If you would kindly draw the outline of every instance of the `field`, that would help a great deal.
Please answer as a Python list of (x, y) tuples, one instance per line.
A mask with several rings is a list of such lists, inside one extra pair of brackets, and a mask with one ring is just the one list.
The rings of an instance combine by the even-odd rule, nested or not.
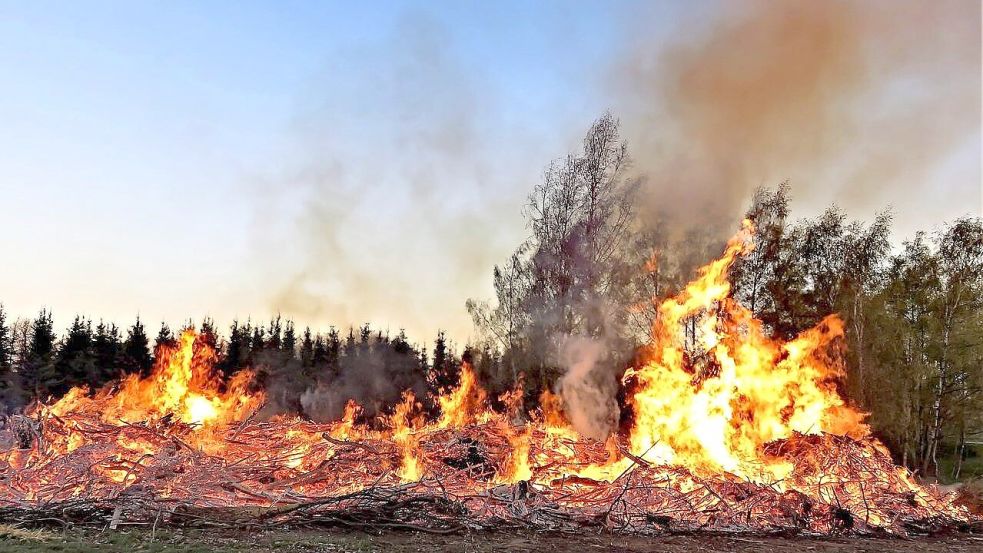
[(0, 526), (0, 551), (17, 553), (78, 552), (178, 553), (215, 552), (359, 552), (382, 551), (405, 553), (421, 551), (475, 553), (498, 551), (609, 552), (619, 553), (717, 551), (788, 553), (806, 551), (902, 553), (907, 552), (946, 552), (959, 553), (983, 550), (983, 537), (974, 535), (958, 535), (910, 540), (894, 539), (773, 537), (702, 535), (683, 535), (652, 537), (637, 537), (602, 535), (573, 535), (542, 533), (487, 533), (444, 536), (418, 533), (398, 532), (375, 535), (358, 532), (338, 532), (285, 530), (251, 533), (189, 529), (99, 531), (87, 529), (51, 530), (27, 530)]

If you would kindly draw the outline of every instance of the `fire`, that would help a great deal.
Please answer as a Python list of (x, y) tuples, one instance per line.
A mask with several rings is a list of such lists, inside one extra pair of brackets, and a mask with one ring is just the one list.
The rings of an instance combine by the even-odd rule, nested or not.
[(400, 463), (397, 474), (401, 480), (408, 482), (415, 482), (421, 479), (423, 472), (423, 462), (419, 448), (418, 440), (414, 434), (414, 427), (418, 425), (419, 418), (413, 416), (413, 412), (417, 409), (418, 405), (412, 392), (404, 392), (403, 401), (398, 405), (389, 420), (392, 429), (391, 438), (399, 450), (401, 455)]
[(85, 388), (75, 388), (58, 401), (46, 409), (55, 415), (64, 416), (71, 413), (98, 412), (104, 422), (156, 420), (169, 416), (196, 427), (219, 426), (240, 420), (260, 406), (264, 400), (263, 393), (249, 393), (247, 389), (253, 375), (247, 371), (235, 375), (223, 389), (218, 375), (213, 368), (217, 357), (213, 349), (197, 340), (198, 334), (192, 329), (183, 331), (175, 347), (163, 346), (157, 353), (158, 360), (150, 376), (143, 378), (135, 374), (127, 376), (116, 391), (103, 390), (91, 398)]
[(532, 429), (529, 425), (520, 429), (506, 428), (506, 433), (509, 445), (509, 450), (504, 461), (504, 465), (499, 474), (497, 480), (509, 484), (532, 479), (532, 472), (530, 464), (530, 448), (532, 436)]
[(334, 438), (339, 439), (356, 439), (362, 435), (360, 429), (356, 426), (356, 422), (362, 411), (361, 407), (353, 400), (349, 400), (346, 404), (342, 420), (330, 431), (330, 435)]
[(469, 363), (463, 362), (460, 369), (460, 381), (457, 387), (446, 394), (438, 397), (438, 401), (441, 409), (441, 415), (438, 421), (438, 428), (459, 428), (471, 423), (481, 416), (487, 413), (487, 408), (486, 404), (487, 394), (477, 381), (477, 377)]
[[(730, 240), (722, 257), (701, 269), (698, 277), (675, 297), (667, 299), (658, 307), (658, 318), (643, 366), (626, 374), (638, 383), (631, 400), (636, 419), (630, 433), (631, 452), (650, 462), (683, 466), (702, 474), (724, 471), (760, 482), (776, 481), (787, 476), (791, 468), (787, 462), (763, 455), (763, 445), (798, 434), (833, 433), (863, 438), (869, 431), (862, 421), (865, 415), (845, 405), (834, 385), (843, 375), (842, 364), (828, 353), (839, 349), (844, 334), (842, 322), (834, 314), (787, 344), (767, 337), (761, 325), (746, 308), (729, 298), (731, 287), (726, 275), (737, 257), (751, 249), (752, 226), (746, 221), (743, 230)], [(686, 336), (687, 322), (692, 333)]]
[[(939, 492), (918, 485), (906, 471), (893, 465), (886, 448), (869, 435), (864, 414), (848, 405), (836, 390), (843, 375), (843, 323), (834, 315), (788, 342), (772, 338), (751, 313), (732, 298), (727, 272), (738, 257), (751, 249), (752, 226), (747, 222), (718, 259), (705, 266), (684, 291), (658, 304), (658, 320), (639, 363), (624, 375), (631, 425), (602, 442), (580, 437), (564, 416), (563, 397), (546, 390), (531, 418), (523, 415), (521, 385), (501, 398), (507, 413), (494, 412), (472, 366), (462, 363), (458, 385), (429, 400), (441, 413), (428, 423), (419, 400), (408, 390), (391, 412), (361, 423), (361, 406), (349, 400), (341, 421), (324, 425), (284, 416), (262, 421), (253, 417), (266, 398), (252, 389), (253, 373), (244, 370), (225, 382), (214, 368), (216, 352), (191, 329), (184, 332), (175, 346), (162, 348), (150, 376), (131, 375), (103, 390), (74, 389), (52, 405), (35, 405), (25, 416), (8, 418), (2, 432), (12, 446), (0, 453), (0, 468), (6, 486), (0, 492), (0, 505), (21, 508), (85, 499), (112, 507), (123, 492), (140, 498), (151, 520), (161, 512), (158, 501), (202, 507), (318, 505), (330, 520), (353, 520), (330, 509), (353, 509), (363, 517), (373, 504), (398, 524), (407, 516), (414, 525), (467, 516), (479, 521), (507, 520), (553, 528), (558, 520), (604, 525), (626, 531), (652, 531), (653, 520), (668, 519), (679, 529), (747, 527), (751, 529), (791, 528), (825, 532), (857, 524), (903, 532), (907, 520), (968, 520), (968, 513)], [(430, 511), (413, 519), (411, 505), (440, 500), (439, 517)], [(390, 506), (384, 489), (412, 494)]]

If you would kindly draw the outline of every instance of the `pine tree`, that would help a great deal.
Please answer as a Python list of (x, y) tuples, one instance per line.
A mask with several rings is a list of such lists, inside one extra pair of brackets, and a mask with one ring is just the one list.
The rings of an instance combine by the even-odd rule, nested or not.
[(153, 364), (153, 359), (149, 347), (149, 340), (145, 332), (145, 329), (138, 316), (136, 321), (132, 327), (128, 330), (127, 338), (123, 345), (123, 353), (122, 366), (125, 372), (130, 373), (138, 373), (142, 375), (148, 374)]
[(439, 331), (434, 345), (432, 371), (429, 379), (436, 386), (437, 390), (441, 390), (449, 388), (455, 384), (456, 380), (454, 372), (451, 366), (451, 361), (447, 346), (445, 334), (443, 331)]
[(6, 313), (2, 304), (0, 304), (0, 373), (5, 373), (12, 368), (13, 352), (13, 341), (11, 332), (6, 322)]
[[(19, 403), (20, 399), (19, 387), (16, 381), (17, 376), (13, 371), (13, 351), (14, 345), (13, 334), (11, 330), (7, 325), (6, 314), (2, 304), (0, 304), (0, 407), (5, 407), (10, 404), (15, 403)], [(19, 397), (10, 397), (13, 395)]]
[(356, 357), (357, 353), (356, 348), (356, 342), (353, 327), (349, 327), (349, 332), (342, 350), (341, 351), (341, 355), (345, 357), (350, 359)]
[(159, 349), (163, 347), (174, 348), (177, 343), (175, 336), (167, 324), (162, 322), (161, 327), (155, 339), (154, 346), (154, 352), (156, 356)]
[(42, 309), (37, 317), (31, 322), (29, 332), (25, 345), (27, 346), (21, 361), (20, 373), (24, 389), (29, 399), (47, 396), (49, 385), (57, 385), (56, 376), (52, 360), (55, 344), (55, 335), (53, 329), (53, 319), (50, 311)]
[(118, 327), (111, 322), (108, 326), (100, 319), (93, 340), (93, 350), (95, 358), (96, 369), (91, 386), (100, 387), (113, 378), (117, 376), (120, 362), (121, 350), (121, 339)]
[(201, 327), (198, 333), (195, 341), (195, 345), (200, 348), (201, 347), (206, 346), (216, 353), (217, 356), (219, 353), (219, 341), (218, 334), (215, 328), (214, 322), (210, 317), (206, 317), (202, 322)]
[[(341, 346), (340, 335), (333, 325), (329, 330), (326, 347), (326, 359), (327, 363), (333, 370), (337, 370), (339, 367), (341, 352)], [(354, 342), (354, 337), (350, 332), (349, 341), (353, 344)]]
[(49, 391), (56, 396), (62, 395), (73, 387), (81, 385), (96, 386), (98, 382), (90, 382), (96, 371), (95, 359), (92, 348), (92, 340), (91, 321), (85, 320), (80, 316), (76, 316), (65, 337), (62, 341), (56, 355), (55, 366), (57, 374), (57, 383), (49, 384)]
[(281, 349), (282, 345), (282, 339), (281, 334), (282, 330), (281, 317), (278, 313), (275, 319), (271, 319), (265, 347), (268, 349), (277, 350)]
[(251, 349), (250, 362), (254, 361), (256, 355), (264, 349), (266, 345), (265, 334), (265, 330), (262, 325), (258, 325), (253, 331), (250, 348)]
[(320, 335), (317, 335), (314, 340), (312, 351), (312, 365), (320, 370), (328, 365), (328, 348), (324, 338)]
[(368, 356), (371, 348), (371, 330), (369, 324), (367, 323), (360, 328), (358, 344), (356, 350), (358, 356)]
[(249, 329), (245, 326), (240, 326), (237, 320), (234, 320), (229, 330), (229, 335), (228, 342), (225, 349), (225, 355), (220, 364), (220, 368), (226, 375), (230, 375), (236, 372), (245, 365), (249, 349)]
[(296, 355), (296, 351), (297, 343), (294, 324), (292, 320), (287, 320), (285, 324), (282, 342), (282, 350), (286, 353), (287, 359), (293, 359)]
[(302, 366), (306, 369), (311, 369), (314, 365), (314, 342), (310, 328), (308, 325), (303, 332), (300, 350), (300, 358)]

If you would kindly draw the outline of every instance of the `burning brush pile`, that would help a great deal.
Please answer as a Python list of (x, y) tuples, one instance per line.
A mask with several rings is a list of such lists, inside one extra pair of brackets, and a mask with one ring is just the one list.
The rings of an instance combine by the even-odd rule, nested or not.
[[(248, 526), (295, 524), (367, 528), (409, 528), (433, 531), (521, 527), (568, 530), (592, 527), (621, 532), (710, 531), (908, 533), (973, 524), (972, 515), (936, 489), (919, 485), (869, 433), (862, 414), (845, 403), (835, 387), (842, 378), (842, 322), (834, 315), (787, 343), (771, 339), (749, 311), (730, 298), (729, 267), (750, 245), (747, 227), (680, 294), (661, 303), (658, 324), (640, 362), (623, 377), (632, 422), (602, 442), (582, 437), (566, 422), (560, 398), (545, 393), (537, 413), (520, 413), (521, 391), (504, 397), (508, 412), (493, 412), (470, 367), (462, 366), (460, 384), (437, 399), (441, 412), (437, 420), (426, 420), (417, 399), (408, 391), (394, 411), (369, 422), (350, 401), (342, 421), (324, 424), (283, 417), (262, 421), (254, 418), (265, 397), (250, 388), (251, 374), (240, 374), (232, 383), (221, 383), (213, 369), (215, 354), (188, 330), (145, 379), (135, 375), (98, 392), (77, 388), (53, 404), (36, 406), (5, 421), (0, 466), (0, 517), (7, 520), (123, 524), (179, 523)], [(697, 343), (698, 354), (684, 342)]]

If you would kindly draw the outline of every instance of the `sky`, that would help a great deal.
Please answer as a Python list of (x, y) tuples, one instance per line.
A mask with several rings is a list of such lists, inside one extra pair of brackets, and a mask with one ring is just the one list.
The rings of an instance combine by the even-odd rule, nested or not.
[[(788, 2), (778, 13), (759, 4), (647, 2), (0, 2), (0, 301), (13, 316), (31, 316), (42, 306), (52, 308), (58, 328), (79, 313), (128, 325), (138, 314), (154, 332), (161, 320), (175, 328), (208, 315), (224, 326), (234, 318), (264, 321), (276, 313), (320, 329), (368, 322), (393, 334), (404, 328), (415, 342), (429, 342), (440, 328), (461, 344), (472, 334), (464, 300), (491, 297), (491, 270), (525, 238), (522, 204), (548, 162), (577, 147), (582, 132), (606, 109), (620, 117), (640, 172), (653, 176), (649, 199), (689, 213), (708, 197), (741, 198), (749, 186), (792, 178), (795, 214), (810, 215), (834, 201), (859, 218), (891, 205), (900, 238), (958, 215), (980, 213), (979, 2), (951, 2), (926, 17), (875, 1), (861, 11), (846, 3), (813, 13)], [(843, 49), (821, 49), (815, 59), (775, 57), (778, 73), (741, 66), (747, 59), (728, 57), (728, 50), (746, 48), (759, 60), (787, 50), (781, 32), (798, 24), (820, 45), (843, 40)], [(734, 66), (777, 82), (765, 90), (727, 77)], [(832, 82), (848, 91), (845, 102), (810, 93)], [(839, 36), (857, 27), (874, 37), (855, 45)], [(705, 126), (706, 120), (728, 121), (757, 135)], [(796, 125), (794, 133), (823, 139), (796, 141), (778, 121)], [(775, 37), (775, 41), (743, 45), (743, 37)], [(723, 179), (741, 180), (722, 195)], [(729, 102), (745, 93), (761, 101)], [(707, 90), (675, 90), (673, 82)], [(735, 199), (718, 216), (732, 216)]]

